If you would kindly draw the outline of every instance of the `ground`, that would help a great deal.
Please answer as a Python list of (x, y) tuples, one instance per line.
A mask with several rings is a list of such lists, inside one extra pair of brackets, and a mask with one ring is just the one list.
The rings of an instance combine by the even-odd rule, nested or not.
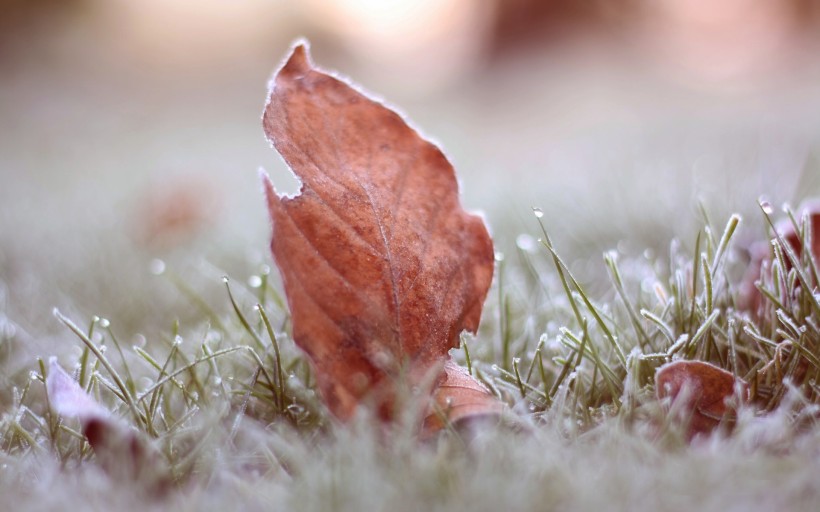
[[(337, 425), (323, 410), (306, 363), (289, 336), (288, 315), (268, 249), (268, 227), (256, 168), (263, 165), (280, 181), (288, 174), (263, 139), (259, 122), (267, 78), (277, 61), (266, 52), (197, 87), (143, 76), (135, 69), (93, 67), (94, 55), (86, 56), (87, 72), (22, 64), (2, 82), (5, 113), (2, 117), (0, 209), (0, 494), (13, 497), (16, 510), (52, 509), (69, 503), (79, 508), (370, 510), (460, 509), (491, 510), (816, 510), (820, 495), (816, 479), (820, 451), (815, 382), (769, 382), (763, 398), (739, 412), (736, 422), (690, 442), (655, 397), (652, 374), (681, 335), (698, 340), (677, 356), (733, 364), (729, 355), (736, 341), (744, 376), (754, 375), (778, 355), (746, 331), (778, 344), (792, 335), (817, 355), (817, 315), (804, 291), (784, 302), (785, 319), (777, 319), (773, 304), (761, 318), (736, 307), (753, 242), (769, 240), (770, 230), (757, 198), (765, 195), (774, 207), (772, 220), (785, 219), (778, 207), (820, 194), (816, 153), (820, 99), (809, 83), (739, 94), (709, 94), (640, 77), (601, 80), (564, 62), (511, 60), (482, 79), (426, 99), (388, 97), (443, 146), (458, 170), (465, 205), (483, 212), (497, 245), (496, 274), (477, 337), (464, 337), (472, 369), (508, 405), (518, 424), (489, 428), (470, 436), (456, 430), (422, 443), (402, 424), (386, 434), (364, 417), (348, 426)], [(48, 405), (44, 384), (51, 355), (119, 418), (134, 427), (134, 440), (152, 455), (132, 468), (130, 446), (119, 444), (102, 455), (89, 448), (75, 419), (60, 420)], [(732, 212), (743, 218), (723, 252), (718, 250)], [(130, 414), (123, 396), (137, 400), (142, 420)], [(765, 286), (794, 291), (797, 277)], [(88, 349), (103, 346), (109, 369)], [(613, 336), (629, 358), (617, 359)], [(463, 347), (452, 355), (467, 365)]]

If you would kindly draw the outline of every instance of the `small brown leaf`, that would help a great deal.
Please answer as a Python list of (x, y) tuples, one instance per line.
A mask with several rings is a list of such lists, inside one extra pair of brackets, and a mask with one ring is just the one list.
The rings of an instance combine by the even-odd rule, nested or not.
[(81, 388), (79, 384), (59, 365), (56, 358), (52, 357), (49, 361), (49, 370), (46, 380), (46, 386), (50, 404), (58, 414), (71, 418), (79, 418), (82, 422), (95, 421), (115, 421), (108, 410), (97, 402)]
[[(740, 309), (749, 311), (755, 315), (759, 315), (764, 300), (756, 284), (766, 272), (770, 272), (770, 258), (771, 248), (770, 244), (777, 239), (767, 242), (757, 241), (749, 246), (750, 262), (740, 286), (738, 305)], [(799, 208), (797, 217), (798, 223), (804, 215), (808, 218), (807, 230), (811, 238), (810, 253), (816, 265), (820, 266), (820, 199), (808, 200)], [(798, 233), (790, 219), (786, 219), (776, 224), (775, 231), (791, 248), (797, 258), (802, 258), (803, 244)], [(785, 271), (789, 271), (792, 267), (791, 259), (785, 258)]]
[(469, 374), (466, 370), (449, 359), (444, 366), (444, 376), (434, 395), (433, 405), (424, 420), (422, 431), (422, 437), (427, 437), (445, 427), (448, 423), (456, 425), (461, 422), (486, 416), (500, 416), (504, 411), (504, 405), (491, 394), (487, 388)]
[[(808, 219), (808, 231), (810, 231), (811, 239), (810, 253), (814, 259), (816, 264), (820, 265), (820, 200), (815, 200), (804, 203), (798, 212), (798, 223), (805, 214)], [(778, 225), (778, 231), (784, 239), (794, 250), (796, 255), (800, 257), (803, 249), (799, 234), (795, 229), (790, 219), (788, 222), (783, 222)]]
[(465, 212), (459, 204), (457, 183), (452, 166), (436, 146), (421, 138), (398, 114), (359, 92), (341, 80), (312, 68), (305, 45), (298, 45), (274, 78), (263, 118), (264, 132), (302, 183), (297, 197), (279, 197), (267, 176), (264, 183), (273, 229), (271, 248), (282, 277), (292, 317), (294, 340), (308, 355), (316, 371), (317, 385), (330, 410), (340, 419), (349, 419), (361, 401), (373, 402), (383, 419), (391, 419), (396, 380), (407, 374), (411, 384), (420, 382), (433, 371), (440, 371), (450, 348), (457, 347), (461, 330), (476, 331), (493, 271), (493, 246), (482, 219)]
[(688, 424), (687, 434), (690, 438), (697, 434), (706, 434), (714, 430), (723, 419), (734, 420), (734, 409), (727, 404), (727, 400), (736, 393), (736, 385), (740, 387), (742, 401), (748, 400), (748, 385), (740, 379), (736, 379), (732, 374), (709, 363), (698, 361), (676, 361), (658, 368), (655, 378), (658, 399), (670, 398), (674, 401), (679, 400), (681, 409), (687, 416)]
[(97, 462), (112, 478), (131, 483), (138, 481), (150, 494), (159, 495), (166, 491), (171, 481), (169, 472), (161, 456), (145, 437), (115, 416), (83, 390), (77, 382), (63, 370), (55, 358), (50, 358), (46, 385), (49, 401), (55, 412), (64, 417), (79, 419), (82, 427), (82, 432), (94, 450)]

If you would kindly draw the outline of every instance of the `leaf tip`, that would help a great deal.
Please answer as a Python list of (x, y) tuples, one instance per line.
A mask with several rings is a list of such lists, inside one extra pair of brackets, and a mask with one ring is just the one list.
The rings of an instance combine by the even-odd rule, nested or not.
[(298, 79), (308, 73), (312, 68), (309, 50), (310, 45), (308, 41), (304, 39), (299, 39), (293, 44), (291, 53), (276, 76), (285, 76)]
[(270, 177), (261, 167), (258, 171), (259, 178), (262, 184), (263, 192), (269, 213), (272, 215), (273, 202), (278, 201), (279, 197), (275, 189), (275, 187)]

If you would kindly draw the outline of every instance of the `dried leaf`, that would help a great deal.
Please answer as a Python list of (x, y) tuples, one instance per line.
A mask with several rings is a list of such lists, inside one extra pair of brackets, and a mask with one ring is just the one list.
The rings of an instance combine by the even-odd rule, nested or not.
[(86, 393), (72, 377), (65, 372), (53, 356), (49, 361), (49, 370), (46, 380), (46, 386), (50, 403), (54, 410), (62, 416), (79, 419), (83, 422), (94, 421), (113, 421), (110, 412)]
[(424, 420), (422, 435), (427, 436), (440, 430), (448, 424), (457, 425), (464, 421), (469, 421), (488, 416), (500, 416), (504, 411), (504, 406), (490, 393), (488, 389), (474, 378), (462, 367), (449, 360), (444, 364), (444, 376), (434, 395), (434, 401), (430, 411)]
[(706, 434), (714, 430), (722, 420), (734, 420), (736, 411), (726, 401), (734, 396), (738, 387), (742, 401), (748, 400), (748, 385), (731, 373), (709, 363), (698, 361), (676, 361), (658, 368), (655, 378), (658, 399), (670, 398), (685, 415), (684, 419), (688, 420), (687, 433), (690, 438), (697, 434)]
[(349, 419), (361, 401), (371, 401), (384, 419), (392, 418), (397, 379), (405, 376), (411, 385), (442, 369), (450, 348), (457, 347), (461, 330), (476, 331), (493, 271), (493, 244), (481, 219), (464, 211), (459, 203), (457, 182), (451, 165), (438, 147), (421, 138), (399, 115), (340, 80), (313, 68), (305, 46), (297, 46), (274, 78), (263, 120), (266, 135), (302, 183), (297, 197), (279, 197), (267, 176), (264, 183), (273, 229), (271, 248), (282, 277), (291, 312), (294, 340), (307, 353), (314, 366), (319, 390), (331, 411), (340, 419)]
[(45, 381), (50, 403), (54, 410), (63, 417), (79, 419), (82, 427), (82, 432), (94, 450), (99, 465), (113, 478), (126, 482), (139, 482), (150, 494), (159, 495), (166, 491), (171, 481), (169, 472), (159, 453), (144, 437), (92, 398), (59, 364), (53, 356), (49, 362), (49, 371)]
[[(763, 302), (763, 297), (755, 285), (767, 271), (770, 277), (770, 258), (772, 240), (768, 243), (759, 240), (749, 246), (750, 262), (740, 286), (740, 292), (738, 300), (738, 308), (749, 311), (755, 315), (759, 315)], [(805, 202), (799, 209), (797, 218), (798, 223), (805, 214), (808, 219), (807, 229), (811, 238), (810, 252), (816, 266), (820, 266), (820, 200), (814, 199)], [(790, 219), (786, 219), (776, 224), (775, 229), (782, 239), (791, 247), (798, 258), (802, 258), (803, 246), (799, 235)], [(785, 259), (786, 271), (791, 270), (792, 264), (790, 260)]]
[[(803, 215), (807, 215), (808, 221), (808, 231), (810, 231), (811, 241), (810, 252), (816, 264), (820, 265), (820, 200), (815, 200), (804, 203), (798, 212), (798, 223)], [(778, 224), (778, 231), (784, 239), (794, 250), (796, 255), (800, 257), (803, 249), (799, 234), (795, 229), (791, 221), (789, 221)]]

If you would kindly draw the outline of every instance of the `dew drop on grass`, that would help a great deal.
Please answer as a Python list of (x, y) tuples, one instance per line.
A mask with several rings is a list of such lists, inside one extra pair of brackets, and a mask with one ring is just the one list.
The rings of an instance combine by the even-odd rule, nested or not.
[(165, 272), (166, 266), (164, 261), (157, 258), (155, 258), (150, 261), (149, 266), (149, 271), (154, 275), (161, 275)]
[(228, 276), (222, 276), (222, 282), (226, 284), (230, 281), (229, 280)]
[(266, 276), (270, 274), (271, 270), (270, 266), (267, 265), (267, 264), (263, 264), (265, 265), (262, 265), (260, 270), (260, 274)]
[(287, 406), (287, 410), (292, 414), (298, 416), (302, 415), (305, 411), (305, 409), (302, 405), (298, 404), (292, 404)]
[(178, 336), (175, 336), (173, 343), (176, 346), (178, 346), (182, 344), (183, 343), (183, 339), (181, 336), (177, 335)]
[(497, 250), (494, 254), (494, 258), (496, 262), (500, 262), (504, 261), (505, 257), (505, 256), (502, 252), (498, 251)]
[(39, 379), (39, 374), (33, 370), (29, 372), (29, 376), (30, 380), (35, 381)]
[(544, 215), (544, 213), (541, 208), (535, 207), (531, 210), (533, 210), (533, 214), (534, 214), (536, 218), (542, 218)]
[(260, 276), (256, 275), (253, 275), (248, 278), (248, 285), (252, 288), (258, 288), (262, 285), (262, 280)]
[(765, 214), (770, 215), (772, 214), (774, 210), (770, 202), (766, 200), (760, 201), (760, 205), (762, 209)]
[(104, 318), (100, 318), (99, 321), (99, 323), (100, 327), (104, 328), (108, 328), (110, 325), (110, 323), (108, 319)]

